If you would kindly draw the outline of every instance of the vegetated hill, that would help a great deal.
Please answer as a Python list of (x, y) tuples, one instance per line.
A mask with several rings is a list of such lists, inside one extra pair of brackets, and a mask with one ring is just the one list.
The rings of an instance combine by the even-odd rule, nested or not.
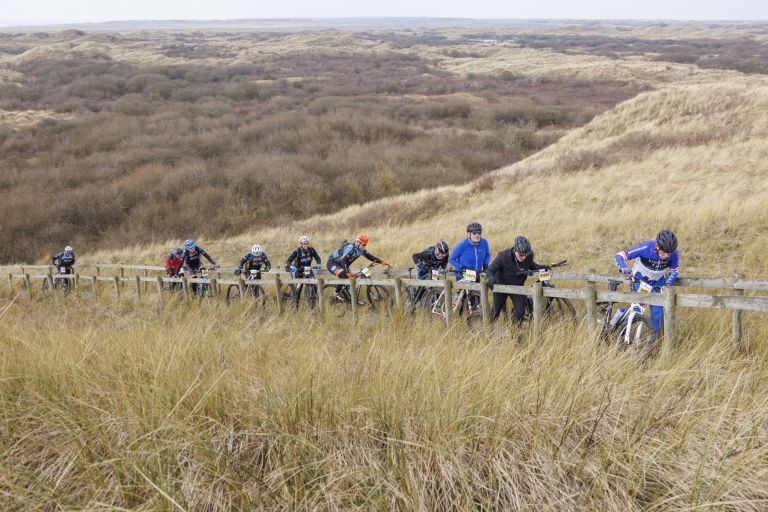
[[(674, 85), (643, 94), (616, 107), (532, 157), (466, 185), (443, 187), (346, 208), (338, 213), (254, 231), (236, 237), (219, 240), (204, 238), (198, 241), (221, 261), (232, 263), (253, 243), (262, 243), (276, 262), (288, 255), (299, 233), (312, 235), (325, 258), (342, 238), (349, 238), (362, 229), (371, 236), (370, 251), (400, 266), (411, 266), (409, 254), (442, 237), (452, 244), (464, 236), (464, 226), (473, 219), (482, 222), (494, 252), (510, 245), (517, 233), (531, 238), (538, 258), (544, 262), (568, 258), (573, 268), (610, 270), (613, 253), (639, 240), (650, 238), (662, 227), (674, 229), (680, 240), (683, 272), (704, 275), (730, 276), (737, 271), (753, 276), (768, 276), (768, 157), (768, 79), (760, 77), (734, 77), (730, 79)], [(139, 261), (146, 263), (159, 260), (177, 241), (126, 250), (83, 255), (90, 260)]]
[[(648, 88), (648, 81), (547, 77), (455, 72), (449, 64), (476, 44), (438, 35), (393, 40), (392, 34), (337, 32), (213, 34), (92, 34), (72, 31), (56, 34), (0, 35), (0, 240), (13, 240), (13, 244), (0, 244), (0, 262), (36, 259), (69, 243), (85, 251), (137, 242), (158, 241), (180, 231), (217, 236), (335, 211), (347, 205), (445, 184), (463, 183), (534, 153), (608, 108)], [(492, 53), (490, 46), (478, 54)]]

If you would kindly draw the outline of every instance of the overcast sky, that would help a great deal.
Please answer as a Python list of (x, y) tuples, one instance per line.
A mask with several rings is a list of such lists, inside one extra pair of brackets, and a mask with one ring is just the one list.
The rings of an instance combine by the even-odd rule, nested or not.
[(482, 0), (460, 1), (431, 0), (220, 0), (205, 2), (190, 0), (0, 0), (0, 24), (31, 24), (133, 20), (214, 20), (248, 18), (382, 17), (425, 17), (587, 19), (668, 19), (691, 20), (768, 20), (768, 0)]

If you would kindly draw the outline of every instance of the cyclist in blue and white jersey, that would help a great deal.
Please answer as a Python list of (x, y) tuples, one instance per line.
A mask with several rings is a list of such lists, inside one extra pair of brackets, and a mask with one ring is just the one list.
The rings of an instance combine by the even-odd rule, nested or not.
[[(614, 261), (617, 268), (625, 275), (641, 279), (649, 283), (655, 290), (665, 286), (670, 286), (674, 284), (679, 274), (679, 255), (677, 250), (678, 242), (674, 232), (667, 230), (661, 230), (655, 240), (643, 242), (618, 253), (614, 257)], [(650, 310), (651, 321), (655, 337), (660, 333), (663, 316), (663, 307), (651, 305)], [(641, 282), (636, 280), (632, 285), (632, 290), (636, 292)], [(626, 265), (629, 260), (636, 260), (631, 269)]]
[(207, 252), (200, 247), (192, 240), (186, 240), (184, 244), (184, 250), (182, 255), (176, 268), (176, 274), (183, 267), (192, 273), (197, 272), (202, 266), (201, 258), (205, 257), (215, 268), (219, 268), (217, 264)]
[(468, 236), (463, 240), (457, 243), (450, 255), (448, 261), (456, 270), (455, 276), (459, 279), (463, 278), (463, 270), (473, 270), (478, 271), (486, 270), (490, 262), (491, 253), (489, 244), (487, 240), (481, 237), (482, 233), (482, 227), (480, 223), (476, 222), (471, 222), (466, 229)]

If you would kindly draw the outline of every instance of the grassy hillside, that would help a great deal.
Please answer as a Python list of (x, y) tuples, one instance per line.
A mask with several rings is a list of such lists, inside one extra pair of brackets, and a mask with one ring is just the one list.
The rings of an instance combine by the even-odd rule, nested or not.
[[(3, 509), (274, 510), (477, 510), (500, 509), (571, 510), (764, 510), (768, 497), (767, 326), (764, 315), (745, 314), (745, 343), (737, 347), (730, 342), (730, 316), (724, 312), (682, 311), (678, 320), (679, 345), (666, 357), (650, 359), (600, 346), (580, 325), (549, 323), (539, 332), (500, 323), (488, 334), (470, 335), (459, 323), (448, 331), (433, 318), (365, 317), (357, 326), (333, 316), (324, 325), (302, 313), (283, 319), (207, 303), (184, 307), (151, 294), (141, 304), (127, 297), (115, 302), (105, 288), (99, 300), (75, 298), (29, 302), (6, 294), (0, 284), (0, 369), (0, 505)], [(325, 257), (338, 241), (365, 229), (371, 236), (370, 250), (401, 267), (410, 264), (409, 254), (442, 237), (455, 244), (471, 219), (481, 221), (495, 253), (522, 233), (531, 239), (540, 262), (568, 258), (574, 269), (610, 270), (613, 253), (668, 226), (678, 232), (683, 275), (768, 277), (768, 117), (768, 79), (731, 72), (698, 70), (690, 77), (670, 79), (604, 113), (533, 156), (462, 185), (445, 186), (351, 206), (335, 213), (254, 229), (233, 238), (197, 238), (221, 263), (233, 264), (251, 243), (263, 243), (275, 262), (285, 258), (299, 233), (309, 233)], [(80, 254), (81, 260), (157, 263), (180, 239)]]

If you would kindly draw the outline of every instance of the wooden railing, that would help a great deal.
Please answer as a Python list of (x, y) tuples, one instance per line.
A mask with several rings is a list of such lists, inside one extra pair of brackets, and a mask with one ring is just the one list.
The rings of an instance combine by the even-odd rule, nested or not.
[[(233, 272), (235, 268), (222, 268), (210, 270), (208, 279), (167, 277), (163, 266), (110, 264), (78, 264), (71, 275), (54, 274), (52, 267), (45, 265), (0, 266), (0, 272), (6, 274), (9, 286), (13, 289), (15, 281), (19, 281), (29, 297), (33, 297), (34, 281), (69, 279), (75, 294), (84, 282), (89, 282), (92, 290), (96, 294), (98, 283), (109, 282), (118, 298), (125, 293), (126, 286), (133, 287), (136, 298), (141, 299), (143, 294), (153, 290), (161, 293), (169, 283), (179, 283), (186, 300), (190, 300), (190, 288), (192, 284), (209, 284), (217, 297), (222, 297), (221, 287), (234, 285), (244, 290), (249, 286), (273, 287), (279, 313), (283, 313), (282, 287), (286, 285), (317, 285), (321, 296), (325, 288), (338, 285), (350, 285), (353, 294), (357, 285), (375, 285), (389, 288), (395, 307), (404, 304), (404, 287), (437, 287), (444, 290), (449, 298), (454, 290), (470, 290), (480, 293), (483, 325), (489, 327), (488, 286), (483, 277), (480, 283), (467, 283), (450, 280), (418, 280), (412, 278), (413, 269), (372, 270), (372, 279), (339, 279), (324, 270), (316, 270), (317, 277), (298, 279), (283, 271), (264, 272), (261, 280), (246, 280), (243, 276), (228, 278), (222, 277)], [(533, 325), (538, 326), (543, 318), (543, 307), (546, 297), (584, 301), (585, 318), (590, 326), (596, 326), (596, 304), (606, 302), (633, 302), (664, 307), (664, 323), (665, 337), (669, 344), (674, 343), (676, 327), (676, 310), (681, 307), (723, 309), (733, 311), (732, 329), (734, 342), (742, 339), (742, 311), (768, 312), (768, 296), (753, 293), (768, 291), (768, 281), (744, 279), (741, 275), (730, 278), (680, 278), (674, 287), (665, 287), (660, 294), (635, 293), (601, 290), (596, 289), (598, 284), (616, 280), (617, 276), (603, 275), (590, 271), (585, 273), (565, 272), (552, 272), (552, 279), (581, 282), (583, 286), (575, 288), (544, 287), (538, 282), (530, 286), (495, 285), (492, 292), (529, 296), (533, 301)], [(697, 288), (727, 290), (732, 293), (722, 294), (683, 293), (683, 288)], [(357, 319), (357, 302), (354, 296), (351, 305), (353, 320)], [(446, 307), (446, 326), (451, 324), (450, 307)], [(319, 300), (318, 313), (323, 314), (323, 301)], [(748, 290), (754, 295), (744, 295)]]

